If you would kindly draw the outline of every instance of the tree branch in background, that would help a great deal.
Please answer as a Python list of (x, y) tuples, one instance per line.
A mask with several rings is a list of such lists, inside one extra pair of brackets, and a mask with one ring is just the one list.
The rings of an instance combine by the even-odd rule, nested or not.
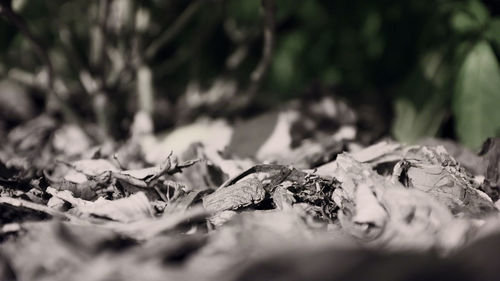
[(11, 1), (0, 1), (0, 15), (2, 15), (10, 22), (27, 38), (36, 54), (40, 59), (47, 69), (47, 85), (46, 85), (48, 93), (47, 101), (48, 111), (53, 111), (50, 107), (50, 102), (53, 100), (57, 102), (57, 105), (68, 121), (78, 122), (78, 118), (64, 101), (57, 93), (55, 86), (55, 78), (53, 65), (46, 49), (41, 40), (34, 35), (23, 18), (14, 11), (11, 6)]
[(54, 75), (53, 66), (47, 53), (46, 49), (43, 44), (31, 31), (22, 17), (21, 17), (15, 12), (14, 12), (10, 6), (5, 6), (2, 2), (0, 5), (0, 14), (4, 16), (9, 21), (28, 39), (37, 56), (40, 58), (47, 68), (48, 72), (48, 85), (49, 89), (53, 89), (54, 81)]
[(150, 134), (154, 132), (153, 117), (155, 104), (155, 100), (152, 69), (145, 63), (143, 48), (143, 33), (148, 29), (149, 25), (150, 14), (148, 10), (137, 4), (136, 12), (133, 18), (133, 30), (131, 54), (132, 59), (131, 60), (135, 72), (136, 82), (137, 102), (138, 106), (134, 118), (134, 125), (141, 127), (131, 131), (132, 134)]
[(151, 43), (145, 52), (145, 57), (148, 61), (153, 58), (159, 50), (162, 47), (174, 38), (182, 29), (189, 21), (201, 6), (202, 2), (201, 0), (196, 0), (191, 2), (187, 8), (183, 11), (171, 26), (158, 36), (156, 40)]
[(107, 93), (103, 90), (107, 88), (108, 75), (111, 75), (112, 71), (107, 69), (105, 65), (109, 62), (104, 55), (109, 48), (109, 40), (108, 42), (109, 30), (108, 21), (111, 11), (112, 0), (99, 0), (97, 4), (96, 15), (95, 14), (96, 24), (91, 30), (90, 51), (90, 63), (98, 72), (98, 77), (93, 81), (100, 80), (99, 86), (92, 92), (88, 92), (91, 97), (94, 114), (102, 135), (105, 138), (109, 138), (111, 133), (111, 119), (109, 107), (111, 107)]
[(275, 19), (276, 4), (274, 0), (262, 0), (261, 2), (264, 12), (264, 29), (263, 33), (264, 37), (263, 42), (263, 48), (262, 55), (261, 59), (254, 70), (251, 74), (250, 79), (250, 85), (248, 89), (247, 94), (252, 98), (254, 97), (262, 82), (268, 70), (272, 60), (272, 56), (274, 48)]
[(227, 57), (226, 62), (226, 66), (229, 71), (237, 69), (246, 58), (249, 50), (249, 46), (262, 32), (260, 27), (253, 27), (245, 29), (238, 27), (236, 21), (232, 18), (227, 18), (223, 24), (224, 30), (229, 39), (237, 46), (233, 52)]
[(249, 84), (243, 95), (240, 95), (231, 102), (229, 112), (237, 112), (248, 105), (254, 100), (259, 89), (272, 61), (272, 57), (274, 48), (275, 32), (275, 14), (276, 8), (274, 0), (261, 0), (262, 7), (264, 12), (263, 19), (263, 46), (262, 55), (260, 60), (251, 74)]
[(107, 0), (101, 0), (97, 3), (95, 19), (96, 23), (92, 28), (91, 26), (90, 35), (90, 62), (93, 67), (97, 68), (101, 74), (101, 78), (104, 82), (104, 53), (107, 43), (107, 25), (106, 21), (109, 16), (110, 10), (111, 1)]

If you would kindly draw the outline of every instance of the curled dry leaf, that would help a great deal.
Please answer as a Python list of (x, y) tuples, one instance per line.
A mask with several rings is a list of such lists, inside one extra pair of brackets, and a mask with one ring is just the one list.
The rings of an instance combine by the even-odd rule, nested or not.
[[(36, 212), (40, 214), (49, 215), (58, 218), (72, 218), (73, 216), (69, 214), (58, 211), (44, 205), (39, 204), (31, 202), (26, 200), (14, 198), (4, 197), (0, 197), (0, 206), (7, 206), (16, 208), (29, 210), (31, 212)], [(11, 221), (9, 217), (8, 219), (9, 212), (4, 212), (0, 218), (3, 223)], [(19, 220), (21, 216), (14, 218), (17, 220)], [(23, 212), (17, 211), (14, 215), (18, 212), (20, 214)]]
[(189, 167), (195, 164), (198, 160), (198, 159), (186, 161), (179, 163), (177, 157), (173, 156), (171, 152), (167, 157), (161, 165), (147, 168), (130, 170), (122, 171), (113, 173), (113, 176), (119, 179), (127, 180), (127, 178), (131, 181), (138, 180), (143, 181), (146, 185), (161, 177), (168, 174), (174, 174), (178, 172), (181, 172), (183, 168)]
[[(316, 210), (309, 213), (317, 213), (316, 218), (326, 221), (332, 222), (336, 220), (338, 208), (337, 204), (333, 201), (332, 196), (335, 189), (341, 184), (330, 177), (322, 177), (312, 173), (305, 174), (295, 173), (292, 172), (284, 183), (285, 185), (278, 186), (274, 191), (272, 195), (274, 202), (278, 208), (285, 206), (293, 202), (292, 205), (296, 203), (303, 203), (308, 206), (309, 211)], [(285, 193), (280, 189), (286, 186), (287, 191), (291, 193)]]
[(395, 166), (393, 174), (393, 181), (399, 181), (407, 187), (414, 188), (430, 195), (442, 203), (450, 209), (453, 214), (463, 216), (476, 218), (480, 217), (484, 217), (498, 212), (491, 199), (484, 193), (478, 189), (479, 184), (474, 182), (474, 179), (461, 168), (457, 161), (447, 154), (443, 147), (434, 148), (422, 147), (414, 152), (415, 155), (420, 157), (401, 161)]
[[(197, 158), (202, 160), (197, 162), (192, 168), (175, 175), (176, 179), (187, 183), (192, 188), (196, 190), (203, 189), (213, 189), (220, 185), (225, 178), (225, 172), (220, 164), (213, 161), (208, 154), (208, 148), (199, 143), (196, 143), (191, 145), (187, 151), (182, 156), (183, 159), (190, 159)], [(213, 156), (220, 158), (219, 153), (220, 152), (214, 151)]]
[(51, 176), (45, 171), (43, 171), (46, 180), (50, 183), (50, 187), (60, 191), (69, 190), (75, 197), (87, 200), (94, 200), (98, 198), (102, 194), (108, 191), (113, 189), (113, 185), (111, 183), (111, 173), (104, 173), (97, 176), (89, 179), (81, 183), (77, 183), (64, 179), (58, 179)]
[(471, 149), (453, 141), (445, 139), (427, 138), (419, 142), (419, 145), (430, 147), (436, 147), (441, 146), (445, 148), (449, 155), (450, 155), (463, 167), (469, 172), (476, 176), (479, 175), (485, 175), (487, 167), (487, 161), (483, 161), (483, 157), (478, 155)]
[(408, 190), (398, 183), (394, 183), (374, 172), (369, 165), (360, 163), (355, 160), (349, 155), (344, 153), (338, 156), (333, 174), (341, 183), (341, 187), (334, 190), (333, 197), (334, 201), (341, 207), (338, 214), (341, 225), (344, 231), (360, 239), (373, 245), (380, 245), (392, 248), (403, 248), (424, 249), (437, 245), (440, 241), (439, 233), (441, 228), (450, 223), (453, 219), (451, 213), (443, 206), (424, 193), (414, 190)]
[(100, 198), (94, 202), (76, 198), (68, 191), (58, 191), (48, 187), (48, 193), (69, 203), (73, 206), (73, 212), (81, 217), (91, 216), (103, 218), (107, 218), (113, 220), (126, 223), (154, 217), (149, 201), (143, 192), (139, 192), (128, 197), (112, 201)]
[(110, 201), (103, 199), (95, 201), (93, 204), (76, 207), (77, 211), (99, 217), (105, 217), (116, 221), (125, 222), (131, 222), (153, 217), (152, 211), (147, 198), (144, 193), (139, 192), (126, 198)]
[(278, 210), (289, 210), (296, 201), (295, 197), (294, 199), (294, 194), (287, 189), (292, 186), (292, 182), (284, 182), (282, 183), (276, 187), (272, 195), (272, 198), (275, 205)]
[(220, 227), (221, 226), (230, 220), (239, 213), (235, 212), (237, 211), (230, 210), (226, 210), (217, 213), (212, 216), (211, 216), (209, 220), (212, 225), (216, 227)]
[(120, 174), (128, 176), (130, 176), (137, 179), (144, 180), (155, 175), (160, 173), (162, 171), (162, 167), (158, 166), (154, 166), (148, 168), (129, 170), (121, 171)]
[(228, 187), (222, 187), (218, 189), (213, 193), (204, 197), (203, 200), (203, 206), (208, 210), (214, 212), (218, 212), (226, 210), (234, 210), (261, 202), (265, 196), (265, 191), (261, 182), (255, 178), (249, 178)]
[(107, 160), (103, 159), (86, 159), (82, 160), (76, 161), (69, 165), (72, 168), (64, 177), (65, 180), (76, 183), (82, 183), (88, 180), (87, 176), (97, 176), (104, 173), (109, 172), (118, 172), (119, 170), (112, 163)]
[(230, 177), (232, 177), (240, 173), (256, 164), (255, 162), (249, 159), (226, 159), (222, 157), (220, 152), (212, 148), (208, 147), (204, 147), (203, 152), (204, 156), (212, 165), (220, 168), (224, 173)]

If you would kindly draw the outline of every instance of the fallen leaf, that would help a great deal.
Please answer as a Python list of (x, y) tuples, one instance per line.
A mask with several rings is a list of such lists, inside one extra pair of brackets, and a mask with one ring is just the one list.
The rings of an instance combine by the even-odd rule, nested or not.
[(249, 179), (239, 182), (231, 186), (219, 188), (213, 193), (204, 197), (203, 200), (203, 206), (208, 210), (214, 212), (218, 212), (226, 210), (234, 210), (261, 202), (265, 196), (265, 191), (260, 181), (255, 178), (249, 178)]
[(49, 188), (47, 192), (54, 196), (63, 200), (73, 205), (73, 212), (81, 217), (90, 216), (105, 218), (126, 223), (154, 217), (149, 201), (143, 192), (139, 192), (125, 198), (114, 200), (107, 200), (100, 198), (94, 202), (76, 198), (68, 191), (58, 191)]

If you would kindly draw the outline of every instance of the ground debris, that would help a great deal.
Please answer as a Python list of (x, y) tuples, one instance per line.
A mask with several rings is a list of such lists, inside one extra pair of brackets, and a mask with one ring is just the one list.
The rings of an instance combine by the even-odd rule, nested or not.
[(422, 147), (412, 153), (415, 155), (411, 158), (406, 158), (396, 164), (393, 174), (393, 181), (399, 181), (409, 188), (414, 188), (429, 194), (449, 208), (453, 214), (463, 216), (478, 218), (488, 216), (498, 212), (491, 199), (483, 192), (479, 190), (479, 184), (441, 147), (434, 148)]
[[(341, 121), (335, 130), (317, 134), (313, 129), (322, 126), (308, 121), (297, 108), (288, 108), (279, 113), (270, 137), (261, 147), (254, 147), (254, 155), (237, 155), (237, 143), (226, 149), (207, 136), (194, 136), (191, 143), (181, 141), (182, 132), (207, 132), (198, 125), (182, 127), (180, 133), (173, 131), (163, 144), (160, 139), (151, 147), (146, 146), (153, 136), (150, 129), (142, 131), (137, 127), (128, 143), (119, 144), (111, 141), (96, 148), (89, 139), (73, 148), (63, 145), (84, 131), (68, 125), (60, 127), (57, 122), (47, 117), (41, 117), (10, 133), (7, 148), (0, 151), (0, 270), (0, 277), (14, 277), (20, 280), (225, 280), (229, 281), (261, 278), (275, 280), (269, 268), (292, 280), (330, 277), (345, 280), (359, 280), (351, 276), (367, 276), (347, 272), (358, 266), (386, 266), (390, 257), (414, 259), (419, 269), (437, 264), (461, 262), (462, 253), (488, 237), (500, 233), (500, 219), (494, 202), (498, 185), (496, 140), (490, 140), (479, 157), (485, 164), (484, 174), (471, 174), (441, 147), (411, 146), (385, 141), (366, 147), (354, 142), (354, 117)], [(269, 149), (277, 144), (280, 130), (284, 132), (289, 143), (280, 150)], [(226, 138), (229, 131), (230, 123), (202, 121), (218, 127)], [(322, 117), (330, 104), (326, 100), (316, 103)], [(37, 136), (50, 141), (42, 146), (34, 141)], [(38, 152), (44, 156), (36, 162), (30, 161)], [(297, 135), (290, 135), (294, 126), (300, 129)], [(181, 151), (166, 150), (165, 143)], [(410, 273), (400, 270), (401, 277)], [(43, 252), (47, 258), (34, 255)]]
[(213, 193), (204, 197), (203, 200), (203, 206), (208, 210), (214, 212), (218, 212), (226, 210), (234, 210), (252, 205), (260, 203), (265, 198), (265, 191), (261, 182), (255, 178), (250, 178), (243, 181), (239, 182), (227, 187), (222, 187), (218, 189)]
[(482, 190), (488, 194), (492, 199), (493, 201), (497, 202), (500, 198), (500, 138), (489, 138), (484, 144), (480, 154), (483, 159), (486, 166), (485, 180), (482, 186)]

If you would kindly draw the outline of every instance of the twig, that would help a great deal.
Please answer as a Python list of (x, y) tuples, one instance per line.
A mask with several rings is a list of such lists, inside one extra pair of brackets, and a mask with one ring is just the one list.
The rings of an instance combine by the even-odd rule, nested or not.
[(156, 185), (154, 186), (153, 187), (153, 188), (156, 192), (159, 197), (165, 202), (169, 202), (169, 198), (166, 197), (164, 193), (163, 195), (163, 193)]
[(96, 18), (97, 24), (91, 32), (90, 36), (91, 40), (90, 52), (90, 59), (91, 65), (98, 68), (98, 70), (101, 74), (101, 79), (105, 82), (104, 73), (104, 51), (107, 46), (107, 35), (108, 31), (107, 20), (109, 16), (110, 10), (111, 1), (107, 0), (100, 0), (98, 4), (97, 10), (97, 14)]
[(62, 43), (62, 49), (64, 52), (69, 65), (74, 67), (75, 72), (79, 73), (79, 78), (78, 80), (82, 88), (87, 94), (92, 95), (98, 91), (101, 86), (97, 80), (93, 77), (88, 68), (86, 64), (82, 61), (81, 57), (77, 53), (73, 45), (72, 33), (69, 27), (64, 25), (60, 24), (59, 31), (59, 37)]
[(259, 164), (250, 168), (231, 178), (224, 182), (219, 188), (224, 188), (232, 185), (249, 175), (256, 173), (267, 172), (283, 171), (290, 170), (289, 168), (283, 165), (275, 164)]
[(200, 7), (202, 2), (201, 0), (197, 0), (190, 3), (188, 7), (183, 11), (175, 21), (171, 27), (167, 29), (161, 34), (160, 34), (156, 40), (152, 42), (146, 50), (145, 55), (146, 59), (149, 60), (153, 58), (159, 50), (159, 49), (170, 41), (178, 34)]
[(115, 152), (112, 156), (115, 161), (116, 161), (118, 165), (121, 170), (126, 170), (126, 167), (123, 165), (122, 164), (120, 160), (119, 161), (118, 156)]
[(229, 111), (231, 112), (237, 111), (246, 106), (255, 99), (256, 94), (259, 89), (272, 61), (272, 57), (274, 48), (275, 34), (275, 11), (276, 9), (275, 0), (261, 0), (262, 7), (264, 11), (263, 44), (262, 57), (250, 75), (250, 81), (248, 86), (244, 93), (246, 94), (240, 96), (232, 101)]
[(105, 90), (107, 87), (108, 70), (106, 66), (107, 61), (105, 58), (104, 54), (108, 47), (108, 35), (109, 31), (108, 20), (110, 14), (112, 1), (110, 0), (100, 0), (98, 3), (96, 20), (98, 26), (94, 26), (91, 32), (90, 61), (91, 66), (97, 69), (98, 77), (93, 81), (101, 80), (94, 92), (88, 94), (92, 94), (92, 104), (94, 113), (99, 127), (104, 137), (108, 138), (111, 130), (111, 124), (109, 109), (113, 105), (109, 103), (108, 97)]
[(177, 159), (176, 157), (172, 157), (173, 153), (173, 151), (170, 151), (170, 152), (166, 159), (162, 165), (160, 165), (160, 171), (157, 172), (157, 173), (146, 180), (146, 183), (149, 184), (153, 181), (159, 178), (169, 171), (172, 167), (174, 170), (177, 166)]
[(9, 1), (2, 1), (0, 4), (0, 15), (3, 15), (9, 21), (27, 38), (36, 54), (47, 68), (48, 74), (48, 85), (47, 83), (48, 96), (47, 101), (51, 101), (50, 97), (54, 97), (57, 101), (61, 111), (69, 120), (78, 123), (78, 118), (64, 101), (57, 93), (54, 86), (55, 78), (53, 65), (46, 49), (41, 40), (34, 35), (28, 26), (25, 20), (15, 12), (12, 9)]
[(7, 197), (1, 197), (0, 200), (0, 204), (5, 204), (17, 207), (20, 207), (40, 212), (47, 214), (51, 216), (61, 218), (71, 219), (75, 218), (71, 215), (60, 212), (46, 206), (27, 201), (25, 200)]
[(0, 3), (0, 14), (5, 16), (7, 19), (9, 21), (16, 26), (19, 30), (30, 42), (35, 52), (43, 62), (46, 66), (48, 70), (48, 83), (49, 89), (53, 89), (54, 79), (53, 66), (51, 62), (45, 47), (41, 41), (32, 33), (24, 19), (15, 12), (14, 12), (10, 6)]
[(256, 93), (261, 84), (263, 79), (269, 68), (272, 59), (273, 49), (274, 51), (275, 17), (276, 6), (274, 0), (262, 0), (261, 3), (264, 10), (264, 35), (262, 56), (261, 59), (254, 70), (251, 74), (250, 79), (250, 85), (248, 89), (247, 94), (252, 98)]

